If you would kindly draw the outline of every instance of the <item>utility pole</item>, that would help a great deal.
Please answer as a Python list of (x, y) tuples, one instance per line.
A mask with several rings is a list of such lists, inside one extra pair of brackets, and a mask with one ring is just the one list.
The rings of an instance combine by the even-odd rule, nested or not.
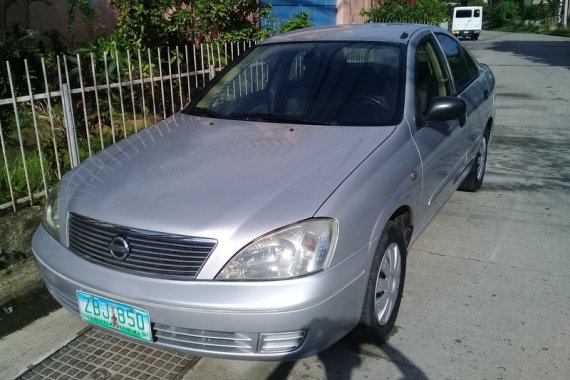
[(568, 25), (568, 0), (564, 0), (564, 10), (562, 13), (562, 25), (564, 28), (565, 30)]

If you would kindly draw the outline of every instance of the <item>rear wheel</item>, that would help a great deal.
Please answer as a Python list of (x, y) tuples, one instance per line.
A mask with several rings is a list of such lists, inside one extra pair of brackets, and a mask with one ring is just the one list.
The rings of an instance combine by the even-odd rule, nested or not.
[(383, 341), (387, 338), (394, 325), (400, 306), (404, 284), (406, 264), (406, 246), (403, 233), (398, 227), (396, 223), (391, 221), (386, 226), (381, 236), (377, 250), (373, 261), (364, 302), (359, 329), (368, 334), (372, 333), (376, 340)]
[(478, 190), (482, 185), (486, 167), (487, 155), (488, 142), (489, 134), (489, 129), (487, 129), (484, 134), (480, 142), (477, 154), (473, 162), (469, 173), (463, 181), (459, 187), (459, 190), (472, 192)]

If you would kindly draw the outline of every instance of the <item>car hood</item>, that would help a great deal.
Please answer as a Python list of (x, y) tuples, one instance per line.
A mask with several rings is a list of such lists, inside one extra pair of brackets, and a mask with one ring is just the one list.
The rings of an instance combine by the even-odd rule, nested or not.
[(179, 113), (160, 123), (123, 140), (92, 157), (63, 178), (61, 189), (62, 212), (70, 211), (107, 222), (141, 229), (222, 240), (237, 237), (236, 244), (244, 244), (257, 236), (287, 224), (313, 216), (326, 199), (359, 164), (393, 132), (394, 127), (349, 127), (264, 123), (204, 118)]

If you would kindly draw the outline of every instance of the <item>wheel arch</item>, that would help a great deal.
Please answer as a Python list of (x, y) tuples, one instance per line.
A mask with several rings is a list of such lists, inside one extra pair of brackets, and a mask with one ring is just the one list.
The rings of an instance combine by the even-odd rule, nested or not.
[(404, 237), (407, 246), (409, 245), (413, 232), (413, 215), (411, 207), (404, 205), (394, 211), (388, 220), (395, 222), (401, 231)]
[(488, 129), (490, 135), (493, 128), (494, 123), (493, 117), (489, 117), (489, 119), (487, 121), (485, 128)]

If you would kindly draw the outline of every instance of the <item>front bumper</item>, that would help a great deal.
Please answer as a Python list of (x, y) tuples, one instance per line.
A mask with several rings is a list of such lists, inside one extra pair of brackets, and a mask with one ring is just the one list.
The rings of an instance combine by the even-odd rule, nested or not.
[[(34, 235), (32, 245), (35, 258), (49, 291), (67, 310), (80, 315), (75, 291), (79, 290), (145, 309), (150, 313), (154, 345), (198, 355), (241, 359), (270, 360), (293, 359), (314, 355), (334, 343), (352, 329), (359, 322), (368, 274), (368, 245), (338, 265), (318, 274), (290, 280), (237, 282), (211, 281), (180, 281), (143, 277), (112, 270), (89, 262), (75, 255), (54, 239), (40, 226)], [(275, 341), (285, 342), (283, 350), (276, 349)]]

